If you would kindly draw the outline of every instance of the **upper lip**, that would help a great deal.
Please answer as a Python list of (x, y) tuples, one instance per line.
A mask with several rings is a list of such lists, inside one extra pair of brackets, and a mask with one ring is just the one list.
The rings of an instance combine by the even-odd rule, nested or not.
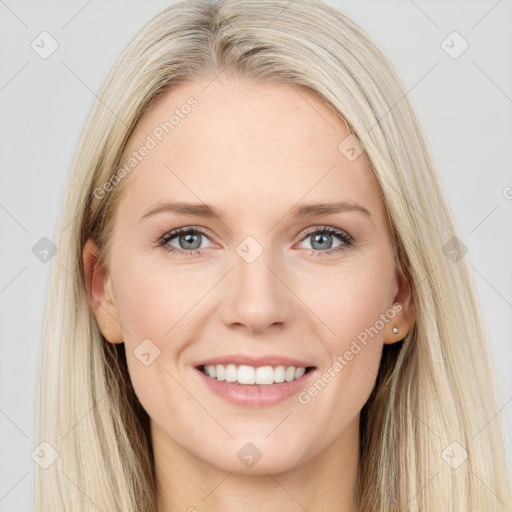
[(222, 365), (233, 364), (237, 366), (242, 365), (246, 365), (255, 367), (272, 366), (277, 366), (281, 365), (299, 367), (314, 367), (314, 365), (309, 362), (285, 356), (277, 355), (262, 355), (260, 356), (244, 354), (233, 354), (229, 355), (219, 356), (204, 360), (196, 364), (196, 367), (220, 364)]

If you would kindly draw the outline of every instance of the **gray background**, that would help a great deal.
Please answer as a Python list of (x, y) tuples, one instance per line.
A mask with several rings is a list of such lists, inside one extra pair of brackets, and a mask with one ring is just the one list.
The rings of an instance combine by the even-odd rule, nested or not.
[[(32, 504), (35, 395), (37, 369), (49, 267), (33, 254), (32, 247), (44, 236), (54, 241), (57, 220), (72, 159), (82, 127), (95, 95), (120, 51), (145, 22), (170, 2), (166, 1), (28, 1), (0, 0), (0, 224), (2, 239), (0, 255), (0, 511), (30, 510)], [(512, 143), (512, 2), (504, 0), (466, 1), (330, 1), (365, 28), (392, 60), (402, 78), (422, 122), (465, 245), (488, 329), (499, 388), (500, 409), (493, 418), (482, 418), (482, 426), (489, 421), (502, 421), (505, 428), (508, 459), (512, 467), (511, 437), (512, 433)], [(53, 54), (44, 60), (30, 46), (43, 30), (49, 32), (59, 45)], [(450, 57), (440, 44), (455, 30), (469, 43), (469, 48), (457, 58)], [(454, 52), (461, 48), (460, 41), (451, 43)]]

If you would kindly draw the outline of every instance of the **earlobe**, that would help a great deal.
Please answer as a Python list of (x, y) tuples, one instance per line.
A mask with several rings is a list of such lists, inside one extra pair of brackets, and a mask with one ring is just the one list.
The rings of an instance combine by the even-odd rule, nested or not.
[(92, 239), (88, 239), (84, 246), (82, 254), (84, 267), (84, 274), (86, 290), (90, 307), (96, 319), (99, 328), (106, 340), (112, 343), (123, 343), (122, 331), (119, 320), (116, 306), (114, 300), (111, 287), (111, 279), (106, 269), (99, 258), (99, 250), (95, 243)]
[(384, 343), (385, 344), (393, 344), (397, 342), (402, 340), (407, 334), (407, 332), (405, 332), (400, 328), (398, 327), (399, 323), (399, 321), (395, 322), (390, 323), (393, 327), (389, 328), (391, 332), (385, 336)]
[(404, 339), (412, 327), (415, 317), (415, 307), (410, 283), (406, 279), (402, 278), (399, 281), (399, 287), (394, 299), (393, 306), (396, 310), (399, 303), (400, 307), (400, 310), (391, 321), (387, 324), (384, 339), (384, 344), (392, 344)]

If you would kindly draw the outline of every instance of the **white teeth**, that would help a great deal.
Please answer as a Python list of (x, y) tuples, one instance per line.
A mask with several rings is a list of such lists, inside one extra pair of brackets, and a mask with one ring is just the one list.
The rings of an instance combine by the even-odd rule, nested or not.
[(220, 365), (216, 365), (215, 367), (216, 371), (216, 376), (217, 380), (224, 381), (225, 379), (225, 370), (224, 366)]
[(287, 367), (286, 370), (285, 374), (285, 378), (287, 382), (291, 382), (295, 377), (295, 367)]
[(274, 368), (274, 381), (277, 383), (281, 383), (285, 381), (285, 366), (281, 365)]
[(260, 385), (263, 384), (268, 385), (273, 384), (274, 380), (274, 372), (272, 366), (267, 366), (265, 367), (259, 367), (256, 369), (255, 382)]
[(233, 382), (237, 382), (240, 384), (247, 384), (270, 385), (274, 383), (290, 382), (303, 376), (306, 371), (306, 367), (298, 367), (281, 365), (274, 367), (270, 366), (258, 367), (254, 367), (246, 365), (237, 366), (233, 364), (223, 365), (218, 364), (216, 365), (207, 365), (203, 367), (203, 372), (210, 377), (220, 381)]
[(256, 384), (255, 373), (255, 368), (250, 366), (242, 365), (238, 367), (238, 379), (237, 379), (240, 384)]
[(305, 368), (303, 367), (297, 367), (295, 373), (295, 379), (297, 379), (301, 377), (305, 374)]
[(231, 364), (230, 364), (226, 366), (225, 377), (226, 382), (235, 382), (237, 379), (237, 369), (235, 365)]

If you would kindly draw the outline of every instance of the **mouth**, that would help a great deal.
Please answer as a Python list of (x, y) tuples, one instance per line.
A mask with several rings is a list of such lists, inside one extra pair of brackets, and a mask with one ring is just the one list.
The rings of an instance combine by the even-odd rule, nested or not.
[(249, 408), (258, 408), (272, 406), (291, 398), (313, 381), (317, 371), (316, 366), (305, 366), (304, 362), (286, 358), (260, 358), (260, 361), (243, 357), (237, 357), (238, 361), (229, 363), (216, 360), (210, 360), (194, 367), (199, 378), (203, 385), (214, 395), (240, 407)]
[(222, 382), (233, 383), (245, 386), (270, 386), (298, 380), (315, 369), (315, 366), (289, 366), (285, 365), (269, 366), (259, 366), (227, 364), (210, 364), (208, 365), (201, 365), (196, 368), (208, 377), (214, 380)]

